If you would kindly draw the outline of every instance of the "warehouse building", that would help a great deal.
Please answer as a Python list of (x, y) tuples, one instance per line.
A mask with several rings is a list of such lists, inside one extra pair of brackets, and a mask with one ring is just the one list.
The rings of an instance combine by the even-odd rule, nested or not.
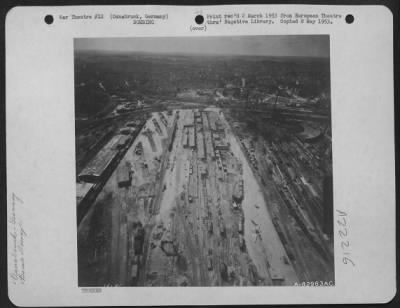
[(84, 182), (95, 183), (99, 182), (101, 178), (107, 169), (111, 167), (114, 162), (116, 161), (118, 152), (121, 149), (129, 143), (129, 137), (124, 135), (116, 135), (107, 143), (87, 165), (78, 176), (79, 180)]
[(187, 114), (186, 115), (184, 119), (184, 123), (183, 126), (186, 127), (193, 127), (195, 122), (195, 119), (194, 112), (192, 111)]
[(189, 133), (187, 128), (185, 127), (183, 130), (183, 146), (184, 148), (188, 148), (189, 146)]
[(204, 135), (206, 135), (205, 137), (206, 151), (207, 157), (212, 158), (210, 159), (215, 159), (215, 154), (210, 133), (209, 132)]
[(229, 143), (228, 143), (223, 139), (219, 137), (221, 136), (217, 133), (213, 133), (212, 135), (213, 137), (215, 150), (224, 151), (222, 150), (228, 151), (229, 149)]
[(188, 132), (189, 146), (189, 147), (193, 149), (196, 148), (195, 132), (195, 128), (192, 126), (187, 128)]
[(205, 161), (206, 157), (204, 142), (204, 140), (203, 135), (199, 132), (195, 135), (197, 135), (197, 156), (199, 160)]
[(213, 113), (209, 113), (209, 124), (211, 131), (215, 132), (216, 130), (216, 119), (213, 115), (215, 114)]
[(129, 142), (131, 139), (131, 137), (127, 135), (119, 135), (117, 139), (117, 143), (114, 145), (112, 149), (114, 150), (118, 150), (122, 149), (127, 146)]

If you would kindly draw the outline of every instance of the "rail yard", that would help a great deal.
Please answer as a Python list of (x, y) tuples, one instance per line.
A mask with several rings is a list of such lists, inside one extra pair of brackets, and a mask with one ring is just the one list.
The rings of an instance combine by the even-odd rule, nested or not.
[[(91, 185), (92, 177), (103, 176), (95, 173), (92, 165), (105, 170), (105, 163), (112, 164), (119, 153), (114, 149), (127, 150), (105, 183), (96, 199), (96, 205), (87, 219), (80, 223), (79, 237), (93, 247), (87, 247), (87, 271), (95, 271), (94, 282), (113, 285), (271, 285), (292, 284), (310, 279), (323, 279), (328, 273), (332, 244), (323, 234), (322, 190), (319, 169), (311, 165), (315, 160), (309, 158), (314, 148), (309, 148), (296, 137), (281, 143), (260, 136), (256, 138), (245, 129), (246, 124), (217, 108), (200, 110), (175, 110), (170, 116), (165, 112), (152, 113), (133, 142), (127, 142), (134, 137), (127, 135), (119, 135), (111, 140), (78, 176), (84, 181), (76, 185)], [(276, 134), (286, 133), (270, 124), (267, 130)]]
[[(266, 95), (262, 100), (245, 94), (247, 86), (243, 78), (238, 81), (237, 91), (231, 86), (226, 86), (224, 91), (183, 89), (179, 94), (142, 95), (135, 98), (122, 91), (110, 97), (110, 102), (92, 118), (76, 118), (77, 210), (79, 286), (289, 286), (308, 281), (334, 282), (333, 241), (332, 158), (330, 114), (323, 109), (316, 109), (297, 96), (295, 103), (276, 95)], [(230, 98), (221, 101), (220, 97)]]

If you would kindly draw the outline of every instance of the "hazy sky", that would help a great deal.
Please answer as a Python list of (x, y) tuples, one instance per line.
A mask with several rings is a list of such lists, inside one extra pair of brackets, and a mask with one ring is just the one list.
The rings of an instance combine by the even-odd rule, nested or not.
[(142, 38), (81, 38), (75, 39), (75, 50), (129, 51), (134, 52), (171, 53), (232, 55), (284, 56), (299, 56), (322, 57), (329, 57), (329, 35), (271, 35), (269, 36), (246, 36), (224, 37), (194, 37)]

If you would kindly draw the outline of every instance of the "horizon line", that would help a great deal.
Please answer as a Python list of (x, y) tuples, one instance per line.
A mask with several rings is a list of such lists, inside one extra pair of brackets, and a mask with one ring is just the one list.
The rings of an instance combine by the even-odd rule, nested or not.
[(100, 53), (104, 53), (135, 54), (142, 54), (161, 55), (165, 55), (188, 56), (203, 56), (207, 57), (208, 56), (213, 57), (211, 56), (232, 57), (260, 57), (283, 58), (303, 58), (324, 59), (330, 59), (330, 55), (328, 56), (303, 55), (294, 56), (290, 55), (270, 55), (248, 54), (236, 54), (214, 53), (207, 53), (185, 52), (165, 52), (143, 51), (116, 50), (102, 49), (88, 49), (84, 48), (80, 49), (74, 48), (74, 53), (85, 53), (96, 52)]

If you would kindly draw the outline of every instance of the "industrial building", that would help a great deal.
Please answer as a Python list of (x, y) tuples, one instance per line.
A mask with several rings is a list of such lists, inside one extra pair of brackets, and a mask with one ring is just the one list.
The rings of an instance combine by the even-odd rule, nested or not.
[(209, 158), (215, 159), (215, 153), (210, 133), (208, 132), (209, 133), (205, 133), (205, 137), (206, 151), (207, 157), (211, 157)]
[(107, 143), (87, 165), (78, 176), (78, 180), (93, 183), (99, 182), (102, 176), (105, 172), (116, 160), (118, 152), (121, 148), (121, 147), (125, 146), (128, 141), (127, 136), (121, 135), (116, 135)]
[(127, 145), (131, 139), (131, 136), (127, 135), (123, 135), (119, 136), (118, 142), (114, 145), (112, 149), (115, 150), (120, 150), (127, 146)]
[(197, 139), (197, 156), (200, 160), (205, 161), (206, 157), (204, 142), (203, 134), (198, 131), (197, 130), (197, 135), (196, 133)]
[(214, 132), (216, 131), (216, 119), (214, 115), (214, 113), (209, 113), (209, 126), (211, 131)]
[(219, 150), (221, 151), (225, 150), (225, 151), (229, 150), (229, 145), (226, 141), (225, 138), (221, 138), (219, 134), (217, 133), (213, 133), (212, 135), (214, 142), (215, 150)]
[(117, 176), (118, 186), (121, 187), (127, 187), (131, 185), (132, 177), (132, 172), (129, 166), (125, 165), (126, 166), (119, 166), (117, 169)]
[(187, 128), (188, 134), (189, 147), (193, 149), (196, 148), (196, 143), (195, 132), (195, 128), (192, 126)]
[(185, 127), (189, 127), (194, 126), (195, 120), (195, 116), (193, 111), (190, 112), (185, 115), (183, 125)]
[(185, 148), (189, 148), (193, 149), (196, 148), (196, 139), (195, 128), (192, 126), (186, 126), (183, 131), (183, 147)]
[(215, 159), (215, 154), (214, 147), (212, 142), (212, 138), (210, 130), (209, 122), (206, 111), (202, 113), (203, 125), (203, 133), (204, 133), (206, 153), (207, 157), (209, 157), (213, 159)]
[(187, 129), (188, 128), (184, 128), (183, 133), (183, 146), (184, 148), (188, 148), (189, 146), (189, 133)]

